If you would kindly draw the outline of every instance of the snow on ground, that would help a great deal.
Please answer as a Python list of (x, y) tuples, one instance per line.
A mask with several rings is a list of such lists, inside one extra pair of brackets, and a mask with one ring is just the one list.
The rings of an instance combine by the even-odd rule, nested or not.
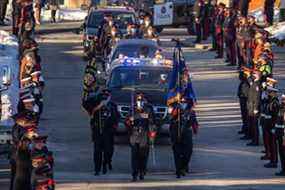
[(281, 22), (273, 26), (266, 28), (266, 29), (272, 36), (272, 38), (274, 38), (281, 41), (281, 40), (285, 40), (285, 22)]
[[(58, 21), (80, 21), (84, 20), (87, 15), (87, 11), (79, 9), (59, 9), (57, 12), (57, 13), (56, 17)], [(50, 21), (51, 19), (51, 11), (49, 10), (43, 10), (42, 13), (42, 21)]]
[[(263, 13), (263, 9), (256, 9), (258, 10), (251, 11), (249, 14), (253, 16), (257, 19), (257, 22), (263, 22), (265, 21), (264, 17), (265, 18)], [(279, 17), (279, 9), (275, 9), (274, 14), (274, 20), (277, 21), (278, 21)]]
[(2, 68), (9, 68), (11, 80), (11, 84), (9, 85), (7, 90), (1, 92), (1, 103), (2, 109), (0, 125), (3, 126), (12, 126), (14, 122), (11, 118), (11, 116), (17, 113), (17, 108), (19, 97), (19, 86), (18, 75), (19, 71), (18, 54), (18, 45), (16, 37), (12, 36), (7, 32), (3, 31), (0, 30), (0, 80), (2, 84), (2, 79), (4, 75), (4, 69)]

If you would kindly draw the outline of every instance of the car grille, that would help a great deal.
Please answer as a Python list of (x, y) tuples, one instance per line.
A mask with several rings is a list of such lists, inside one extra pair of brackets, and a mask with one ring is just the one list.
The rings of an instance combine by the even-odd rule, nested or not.
[[(157, 119), (165, 119), (167, 116), (167, 107), (159, 106), (155, 106), (153, 107), (154, 109), (155, 115)], [(119, 105), (118, 108), (118, 110), (120, 114), (122, 119), (125, 119), (129, 113), (130, 111), (130, 106), (123, 105)]]

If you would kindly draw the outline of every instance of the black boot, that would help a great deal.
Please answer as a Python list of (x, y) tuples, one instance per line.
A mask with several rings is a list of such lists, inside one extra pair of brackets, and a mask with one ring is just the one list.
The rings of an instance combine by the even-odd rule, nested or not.
[(277, 176), (284, 176), (285, 178), (285, 171), (281, 171), (277, 173), (274, 174)]
[(267, 168), (277, 168), (277, 164), (275, 163), (270, 162), (270, 163), (265, 164), (264, 167)]
[(102, 170), (103, 174), (105, 174), (107, 173), (107, 168), (106, 164), (103, 164), (103, 172)]

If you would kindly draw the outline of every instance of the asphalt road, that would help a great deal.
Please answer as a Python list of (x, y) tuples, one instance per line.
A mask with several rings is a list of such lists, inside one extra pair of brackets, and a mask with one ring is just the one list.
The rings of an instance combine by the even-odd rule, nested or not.
[[(245, 146), (246, 142), (240, 141), (237, 132), (241, 124), (239, 106), (236, 96), (237, 82), (237, 72), (235, 68), (226, 66), (222, 59), (213, 59), (214, 53), (192, 47), (185, 47), (184, 51), (188, 66), (193, 74), (193, 81), (198, 97), (198, 115), (201, 128), (195, 139), (195, 149), (191, 165), (191, 174), (186, 178), (179, 180), (175, 180), (172, 151), (168, 145), (160, 145), (155, 147), (157, 165), (149, 164), (149, 174), (146, 178), (146, 182), (130, 183), (130, 148), (126, 145), (117, 145), (114, 157), (114, 170), (110, 175), (93, 177), (92, 148), (88, 118), (81, 108), (80, 103), (82, 88), (82, 79), (85, 63), (82, 59), (81, 36), (71, 33), (43, 35), (39, 38), (44, 74), (47, 84), (45, 91), (45, 106), (40, 128), (42, 132), (49, 135), (49, 148), (55, 152), (56, 168), (55, 174), (57, 183), (57, 189), (87, 190), (100, 189), (125, 189), (176, 189), (180, 190), (189, 189), (195, 190), (216, 189), (252, 189), (256, 190), (269, 189), (285, 189), (285, 179), (273, 177), (276, 170), (262, 168), (264, 163), (260, 159), (262, 147), (254, 148)], [(169, 40), (174, 37), (180, 37), (188, 42), (190, 41), (185, 31), (180, 29), (171, 29), (162, 34), (164, 50), (171, 54), (173, 44)], [(275, 73), (281, 81), (280, 87), (284, 89), (285, 85), (284, 81), (285, 71), (284, 62), (285, 58), (283, 49), (277, 48)], [(0, 182), (1, 187), (6, 187), (2, 190), (7, 190), (8, 179), (2, 175)]]

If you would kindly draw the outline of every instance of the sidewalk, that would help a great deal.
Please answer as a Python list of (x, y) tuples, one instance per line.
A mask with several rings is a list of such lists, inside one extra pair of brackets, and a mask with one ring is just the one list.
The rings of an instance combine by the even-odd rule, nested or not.
[[(67, 22), (69, 21), (63, 21), (65, 22), (52, 23), (48, 23), (48, 22), (41, 24), (43, 25), (37, 26), (36, 27), (36, 33), (39, 34), (59, 33), (74, 31), (80, 27), (82, 23), (82, 21), (73, 21)], [(0, 30), (9, 31), (7, 32), (12, 32), (12, 27), (10, 26), (0, 26)]]

